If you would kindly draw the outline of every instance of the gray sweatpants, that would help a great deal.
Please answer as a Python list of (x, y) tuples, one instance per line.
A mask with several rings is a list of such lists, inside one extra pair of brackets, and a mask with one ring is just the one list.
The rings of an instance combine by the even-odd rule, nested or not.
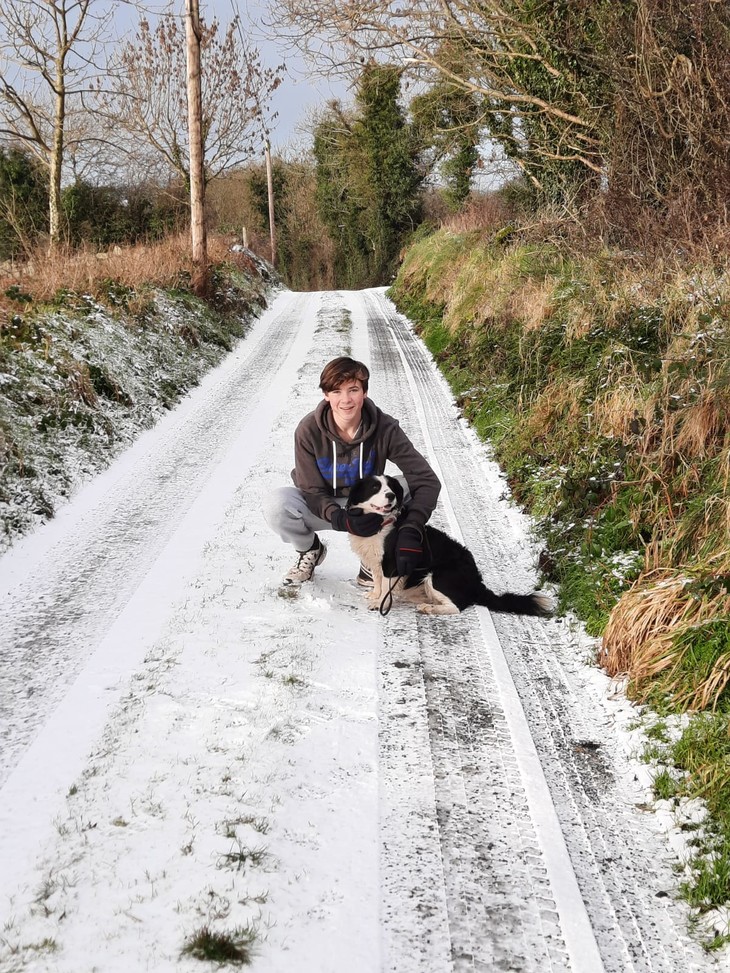
[[(332, 530), (332, 524), (312, 513), (309, 509), (301, 491), (294, 486), (275, 489), (264, 502), (263, 510), (264, 518), (269, 527), (280, 536), (283, 541), (291, 545), (299, 552), (308, 550), (314, 542), (314, 533), (326, 530)], [(344, 506), (347, 498), (333, 498), (340, 506)]]
[[(332, 530), (332, 524), (312, 513), (309, 509), (302, 493), (298, 488), (292, 486), (275, 489), (264, 502), (263, 509), (264, 518), (269, 527), (285, 542), (291, 545), (299, 552), (308, 550), (314, 542), (314, 534), (324, 530)], [(409, 496), (407, 484), (403, 476), (395, 476), (404, 488), (406, 501)], [(346, 502), (346, 498), (333, 498), (342, 507)]]

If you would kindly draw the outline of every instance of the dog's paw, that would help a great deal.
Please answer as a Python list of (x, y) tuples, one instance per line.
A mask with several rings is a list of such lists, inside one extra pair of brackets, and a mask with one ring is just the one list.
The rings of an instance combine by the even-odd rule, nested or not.
[(448, 615), (459, 614), (459, 609), (453, 605), (449, 605), (428, 603), (416, 604), (416, 610), (421, 613), (431, 615)]

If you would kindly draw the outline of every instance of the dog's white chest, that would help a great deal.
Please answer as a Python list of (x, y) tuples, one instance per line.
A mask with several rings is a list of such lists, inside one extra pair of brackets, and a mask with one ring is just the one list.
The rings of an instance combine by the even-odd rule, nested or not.
[(353, 551), (359, 558), (362, 563), (372, 571), (372, 565), (380, 565), (383, 554), (384, 539), (392, 529), (392, 525), (383, 528), (379, 533), (369, 537), (360, 537), (356, 535), (350, 535), (350, 544)]

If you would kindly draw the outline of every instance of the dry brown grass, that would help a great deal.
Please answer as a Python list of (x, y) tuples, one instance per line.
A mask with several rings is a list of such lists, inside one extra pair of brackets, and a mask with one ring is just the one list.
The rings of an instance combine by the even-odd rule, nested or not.
[[(691, 580), (686, 576), (660, 568), (643, 574), (617, 604), (611, 614), (604, 633), (600, 653), (600, 662), (610, 675), (636, 677), (640, 661), (646, 667), (649, 656), (666, 660), (666, 651), (678, 626), (692, 605), (685, 597), (685, 589)], [(664, 661), (657, 671), (669, 664)]]
[[(401, 287), (407, 291), (417, 280), (423, 287), (425, 300), (435, 305), (445, 305), (444, 323), (453, 333), (466, 319), (478, 324), (497, 316), (502, 310), (502, 303), (490, 303), (490, 296), (502, 302), (506, 293), (499, 278), (504, 270), (490, 251), (490, 242), (495, 232), (510, 223), (511, 207), (495, 194), (473, 196), (461, 212), (443, 217), (438, 237), (438, 246), (433, 252), (427, 247), (422, 258), (406, 261), (400, 272)], [(470, 245), (466, 246), (461, 239), (464, 235), (470, 237)], [(424, 260), (429, 266), (424, 275)]]
[(730, 484), (730, 444), (721, 453), (718, 459), (719, 472), (723, 483), (723, 490), (726, 495), (730, 495), (728, 492)]
[[(17, 313), (19, 306), (4, 295), (13, 286), (40, 302), (51, 300), (61, 289), (104, 298), (109, 280), (135, 290), (148, 286), (173, 286), (188, 278), (192, 271), (189, 237), (187, 233), (168, 237), (156, 243), (117, 247), (105, 254), (88, 249), (50, 253), (39, 251), (26, 263), (0, 270), (0, 313)], [(209, 258), (213, 264), (233, 257), (229, 252), (231, 239), (223, 236), (210, 236), (209, 241)]]
[[(482, 286), (475, 305), (474, 314), (474, 320), (479, 323), (489, 321), (492, 326), (496, 328), (505, 323), (503, 315), (503, 307), (505, 299), (504, 289), (501, 285), (498, 269), (493, 266), (487, 266), (482, 274)], [(455, 332), (459, 326), (458, 313), (453, 316), (451, 331)]]
[(726, 491), (704, 496), (701, 505), (696, 504), (692, 516), (685, 516), (677, 529), (670, 531), (667, 527), (667, 540), (665, 546), (665, 563), (676, 564), (691, 563), (712, 554), (718, 564), (716, 570), (730, 577), (730, 496)]
[[(674, 675), (679, 672), (684, 650), (677, 647), (677, 640), (688, 631), (711, 621), (725, 619), (730, 613), (730, 593), (725, 589), (712, 594), (698, 594), (688, 573), (665, 568), (658, 568), (642, 574), (632, 587), (615, 606), (604, 632), (600, 654), (600, 662), (611, 676), (628, 676), (635, 697), (642, 701), (647, 698), (657, 677), (664, 676), (664, 686), (672, 687)], [(705, 709), (716, 699), (730, 681), (730, 658), (724, 655), (716, 660), (709, 673), (689, 689), (678, 679), (674, 701), (678, 706)]]
[(586, 267), (588, 305), (584, 308), (594, 319), (598, 319), (610, 331), (614, 329), (620, 321), (637, 309), (658, 302), (664, 285), (664, 268), (658, 265), (647, 267), (621, 263), (620, 258), (614, 258), (607, 267), (604, 260), (589, 261)]
[(681, 425), (676, 436), (675, 445), (677, 450), (689, 459), (704, 459), (710, 455), (716, 455), (729, 433), (728, 418), (730, 407), (730, 396), (726, 393), (721, 393), (711, 389), (704, 389), (697, 402), (683, 410)]
[(730, 299), (730, 279), (724, 281), (721, 269), (714, 274), (681, 266), (666, 258), (639, 260), (632, 254), (602, 252), (594, 255), (574, 255), (579, 263), (584, 294), (583, 299), (574, 298), (567, 307), (566, 336), (569, 340), (585, 337), (598, 320), (610, 332), (639, 309), (661, 305), (663, 318), (667, 321), (680, 321), (685, 335), (679, 348), (669, 350), (672, 357), (683, 355), (686, 344), (699, 328), (698, 319), (711, 309), (711, 303), (724, 293)]
[(96, 406), (98, 401), (98, 396), (94, 388), (87, 363), (73, 361), (68, 365), (67, 378), (70, 390), (75, 398), (92, 408)]
[(504, 312), (514, 320), (521, 321), (526, 331), (537, 329), (550, 317), (553, 309), (553, 297), (556, 286), (555, 280), (550, 278), (543, 280), (527, 280), (521, 287), (511, 291), (504, 305)]
[[(510, 260), (495, 261), (493, 255), (485, 253), (483, 258), (475, 264), (464, 268), (470, 275), (471, 288), (475, 295), (473, 319), (478, 324), (489, 320), (493, 327), (505, 326), (515, 321), (520, 322), (527, 331), (537, 329), (552, 315), (554, 308), (554, 295), (557, 282), (553, 277), (521, 279)], [(452, 309), (450, 305), (448, 319), (451, 323), (451, 331), (457, 330), (460, 322), (460, 305), (456, 301)]]
[(454, 233), (468, 233), (478, 229), (488, 231), (502, 228), (511, 221), (513, 214), (513, 209), (504, 199), (496, 194), (489, 194), (481, 195), (473, 194), (469, 199), (464, 209), (457, 213), (444, 217), (441, 222), (442, 227)]
[(475, 246), (473, 250), (449, 262), (438, 276), (430, 279), (427, 288), (427, 299), (436, 305), (448, 295), (448, 300), (443, 319), (444, 324), (453, 335), (466, 318), (476, 324), (481, 324), (484, 320), (477, 308), (477, 300), (483, 288), (485, 277), (489, 274), (487, 257), (481, 247)]
[(549, 441), (554, 449), (555, 443), (555, 429), (570, 430), (570, 436), (561, 435), (560, 440), (564, 454), (554, 454), (555, 461), (559, 463), (567, 461), (570, 457), (582, 438), (584, 425), (582, 398), (586, 382), (582, 377), (567, 381), (564, 378), (548, 385), (524, 412), (524, 421), (519, 435), (534, 445)]
[(566, 340), (570, 341), (577, 340), (587, 337), (594, 325), (595, 321), (595, 310), (593, 306), (580, 305), (576, 303), (568, 309), (566, 317)]
[[(645, 482), (652, 479), (661, 484), (666, 500), (667, 527), (673, 527), (668, 491), (673, 494), (676, 509), (699, 490), (708, 491), (708, 463), (719, 462), (719, 475), (724, 481), (725, 493), (730, 481), (730, 428), (729, 419), (730, 397), (727, 392), (705, 387), (695, 403), (672, 409), (672, 400), (691, 400), (696, 393), (697, 377), (690, 377), (678, 384), (664, 383), (662, 390), (653, 389), (643, 402), (636, 400), (634, 419), (642, 431), (639, 438), (635, 438), (635, 449), (640, 458)], [(610, 433), (612, 426), (625, 442), (631, 442), (622, 428), (632, 430), (632, 421), (629, 416), (632, 405), (631, 394), (624, 397), (620, 390), (607, 393), (606, 398), (597, 403), (595, 412), (606, 432)]]
[(642, 385), (641, 381), (637, 376), (633, 382), (611, 388), (595, 400), (593, 407), (593, 419), (596, 431), (605, 438), (619, 438), (626, 443), (636, 440), (651, 423), (655, 409), (654, 398), (646, 396), (646, 387)]

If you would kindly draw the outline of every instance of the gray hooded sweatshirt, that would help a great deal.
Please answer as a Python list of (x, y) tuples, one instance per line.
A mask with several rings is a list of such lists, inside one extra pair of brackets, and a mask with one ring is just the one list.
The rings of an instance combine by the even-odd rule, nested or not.
[(336, 505), (331, 502), (333, 497), (346, 497), (354, 484), (363, 476), (383, 474), (388, 459), (399, 469), (406, 479), (411, 496), (407, 521), (424, 525), (434, 510), (441, 487), (440, 482), (426, 460), (415, 448), (394, 418), (382, 412), (371, 400), (366, 398), (363, 403), (361, 426), (353, 441), (345, 441), (338, 434), (329, 403), (325, 399), (299, 423), (295, 432), (295, 468), (292, 472), (292, 480), (302, 492), (310, 510), (322, 519), (329, 520)]

